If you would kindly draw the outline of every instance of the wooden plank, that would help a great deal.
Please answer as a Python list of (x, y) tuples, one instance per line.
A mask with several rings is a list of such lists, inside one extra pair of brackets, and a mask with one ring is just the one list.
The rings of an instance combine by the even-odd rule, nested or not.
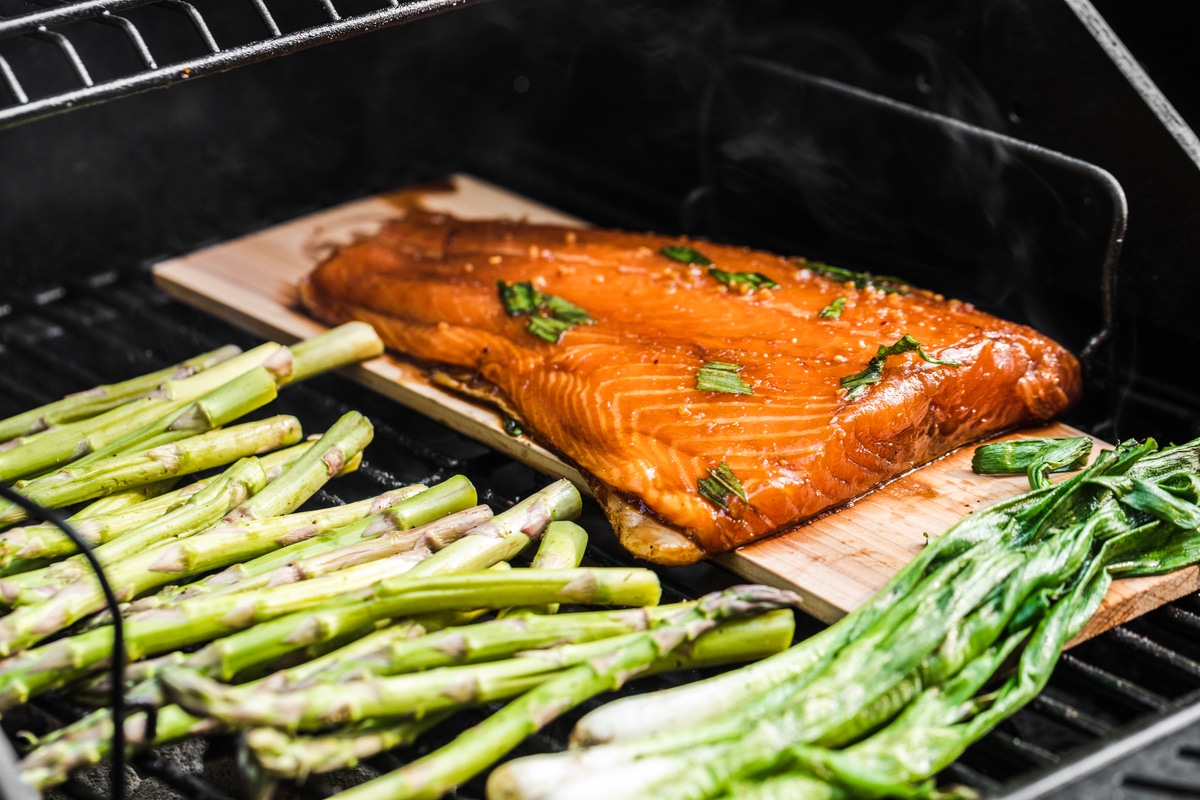
[[(965, 448), (900, 478), (845, 507), (801, 527), (715, 558), (716, 562), (747, 579), (792, 588), (804, 597), (810, 614), (831, 622), (864, 602), (924, 545), (926, 534), (940, 534), (968, 512), (1025, 490), (1025, 478), (979, 477), (970, 472), (970, 448)], [(370, 233), (413, 201), (413, 191), (355, 201), (156, 265), (156, 282), (166, 293), (264, 337), (290, 341), (307, 337), (325, 329), (299, 309), (296, 284), (333, 246)], [(587, 492), (582, 476), (540, 446), (505, 433), (500, 416), (430, 384), (424, 371), (387, 355), (346, 371), (355, 380), (549, 475), (567, 477)], [(578, 220), (468, 176), (457, 176), (452, 191), (422, 193), (423, 206), (465, 217), (524, 217), (534, 221), (581, 224)], [(1200, 588), (1200, 570), (1188, 569), (1163, 577), (1117, 581), (1080, 640)], [(1068, 436), (1079, 432), (1058, 423), (1016, 435)]]

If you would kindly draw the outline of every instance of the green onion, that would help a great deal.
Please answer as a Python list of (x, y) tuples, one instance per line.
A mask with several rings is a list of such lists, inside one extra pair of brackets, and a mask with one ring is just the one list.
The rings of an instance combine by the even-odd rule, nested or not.
[(976, 474), (1028, 474), (1032, 488), (1039, 488), (1049, 485), (1048, 473), (1079, 469), (1086, 465), (1093, 443), (1089, 437), (1072, 437), (1068, 438), (1035, 438), (992, 443), (980, 446), (973, 452), (972, 469)]
[(819, 311), (819, 318), (835, 319), (839, 318), (844, 308), (846, 297), (839, 296)]
[(855, 399), (864, 393), (867, 386), (881, 381), (886, 360), (890, 356), (913, 352), (926, 362), (944, 366), (957, 367), (962, 366), (955, 362), (945, 361), (928, 356), (922, 349), (918, 341), (910, 335), (906, 333), (891, 346), (880, 345), (875, 356), (869, 361), (867, 366), (863, 371), (840, 379), (840, 387), (847, 390), (845, 396), (847, 400)]
[(746, 272), (729, 272), (710, 266), (708, 271), (711, 276), (721, 283), (733, 287), (741, 285), (749, 287), (749, 291), (778, 288), (778, 284), (760, 273)]
[(738, 364), (716, 361), (707, 361), (696, 371), (696, 389), (700, 391), (709, 391), (745, 395), (752, 395), (754, 390), (737, 375), (744, 367)]
[(551, 343), (558, 343), (566, 331), (580, 324), (594, 324), (593, 320), (584, 309), (560, 297), (537, 290), (529, 280), (510, 284), (500, 279), (498, 286), (501, 300), (507, 313), (511, 316), (527, 315), (529, 319), (527, 329), (529, 333)]
[(740, 498), (743, 502), (748, 502), (748, 497), (740, 481), (727, 464), (723, 460), (717, 468), (709, 468), (708, 477), (698, 480), (698, 491), (703, 498), (723, 509), (727, 509), (728, 495), (733, 494)]
[(678, 245), (672, 245), (661, 248), (659, 252), (660, 254), (678, 262), (686, 264), (696, 264), (702, 266), (712, 266), (712, 261), (696, 250), (686, 246)]
[(521, 314), (529, 314), (535, 312), (538, 307), (538, 292), (529, 281), (508, 284), (503, 281), (498, 281), (501, 299), (507, 313), (511, 316), (517, 316)]
[(722, 284), (733, 287), (739, 286), (746, 286), (751, 291), (777, 288), (778, 284), (760, 273), (746, 272), (730, 272), (722, 270), (714, 266), (712, 261), (701, 253), (690, 247), (679, 245), (672, 245), (660, 249), (659, 253), (666, 257), (684, 264), (704, 266), (708, 267), (709, 275)]
[(812, 261), (795, 261), (798, 265), (806, 267), (821, 276), (838, 283), (852, 283), (859, 289), (870, 287), (889, 293), (908, 294), (911, 290), (911, 285), (903, 279), (891, 276), (878, 276)]
[(510, 417), (506, 417), (503, 422), (504, 432), (513, 437), (518, 437), (523, 434), (523, 430), (518, 422), (514, 419)]

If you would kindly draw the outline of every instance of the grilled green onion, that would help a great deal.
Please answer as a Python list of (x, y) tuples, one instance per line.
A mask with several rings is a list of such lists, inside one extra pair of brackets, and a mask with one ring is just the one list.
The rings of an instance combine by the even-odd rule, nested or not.
[(852, 283), (859, 289), (870, 287), (889, 293), (908, 294), (912, 287), (906, 280), (892, 276), (878, 276), (829, 265), (819, 262), (798, 260), (794, 263), (807, 268), (821, 276), (838, 283)]
[(738, 373), (744, 368), (742, 365), (717, 361), (707, 361), (696, 371), (696, 389), (700, 391), (709, 391), (745, 395), (753, 395), (753, 389), (743, 381)]
[(1052, 472), (1061, 472), (1079, 469), (1086, 465), (1093, 443), (1089, 437), (1072, 437), (1068, 438), (1034, 438), (991, 443), (980, 446), (973, 452), (972, 469), (976, 474), (1016, 474), (1025, 473), (1029, 475), (1031, 486), (1039, 488), (1049, 484), (1047, 475)]
[(529, 280), (510, 284), (502, 280), (497, 282), (502, 303), (509, 316), (528, 315), (528, 333), (551, 343), (558, 343), (566, 331), (580, 324), (593, 324), (593, 320), (584, 309), (560, 297), (537, 290)]
[(712, 266), (712, 261), (696, 250), (686, 246), (678, 245), (672, 245), (661, 248), (659, 252), (660, 254), (678, 262), (686, 264), (694, 264), (702, 266)]
[(839, 318), (844, 308), (846, 297), (840, 295), (819, 311), (820, 318), (835, 319)]
[(760, 273), (746, 272), (729, 272), (710, 266), (708, 272), (715, 279), (721, 283), (731, 287), (744, 286), (748, 287), (749, 291), (756, 291), (762, 289), (772, 289), (777, 288), (778, 284)]
[(703, 498), (723, 509), (728, 509), (728, 496), (733, 493), (744, 502), (748, 502), (748, 497), (740, 481), (727, 464), (723, 460), (717, 468), (709, 468), (708, 477), (698, 480), (698, 491)]
[(746, 286), (750, 292), (762, 289), (770, 289), (777, 288), (778, 284), (760, 273), (746, 272), (729, 272), (713, 266), (713, 262), (701, 253), (690, 247), (679, 245), (672, 245), (660, 249), (659, 254), (681, 263), (708, 267), (709, 275), (722, 284), (733, 287)]
[(960, 367), (958, 363), (938, 359), (927, 355), (922, 349), (918, 341), (907, 333), (890, 346), (880, 345), (875, 356), (869, 361), (867, 366), (863, 371), (840, 379), (840, 387), (846, 390), (845, 399), (850, 400), (856, 399), (865, 391), (867, 386), (881, 381), (885, 364), (888, 357), (914, 351), (920, 358), (929, 363), (943, 366)]

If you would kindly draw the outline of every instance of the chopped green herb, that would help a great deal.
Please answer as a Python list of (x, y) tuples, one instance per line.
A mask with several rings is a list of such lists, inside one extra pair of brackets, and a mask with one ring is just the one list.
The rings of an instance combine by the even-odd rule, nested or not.
[(820, 318), (835, 319), (839, 318), (844, 308), (846, 297), (840, 296), (820, 310), (819, 314)]
[(497, 282), (502, 303), (509, 316), (527, 315), (529, 319), (527, 330), (535, 336), (551, 343), (557, 343), (565, 332), (575, 326), (594, 322), (584, 309), (560, 297), (538, 291), (529, 280), (510, 284), (501, 280)]
[(891, 346), (880, 345), (875, 356), (869, 362), (864, 370), (854, 375), (844, 377), (840, 379), (840, 387), (846, 390), (845, 399), (852, 400), (862, 395), (868, 385), (880, 382), (887, 357), (913, 352), (926, 362), (944, 366), (957, 367), (962, 366), (955, 362), (945, 361), (928, 356), (922, 349), (918, 341), (910, 335), (906, 333)]
[(709, 468), (708, 477), (698, 480), (698, 490), (702, 497), (722, 509), (728, 509), (728, 496), (733, 493), (744, 502), (748, 502), (748, 498), (740, 481), (723, 460), (717, 468)]
[(728, 272), (711, 265), (708, 271), (711, 276), (721, 283), (731, 287), (744, 286), (749, 287), (749, 291), (756, 291), (762, 289), (772, 289), (777, 288), (778, 284), (760, 273), (746, 272)]
[(539, 307), (549, 312), (551, 316), (555, 319), (576, 324), (591, 324), (592, 320), (586, 311), (580, 307), (560, 297), (549, 294), (539, 293)]
[(551, 343), (558, 343), (565, 332), (575, 326), (578, 323), (562, 320), (554, 317), (550, 317), (534, 314), (529, 317), (527, 331), (535, 336)]
[(1089, 437), (1070, 437), (1066, 438), (1034, 438), (991, 443), (980, 446), (973, 452), (972, 469), (976, 474), (1028, 474), (1032, 489), (1042, 488), (1049, 485), (1048, 473), (1079, 469), (1085, 466), (1093, 445)]
[(686, 264), (694, 264), (702, 266), (712, 266), (712, 261), (696, 250), (686, 246), (678, 245), (670, 245), (662, 248), (659, 253), (675, 261)]
[(852, 282), (857, 288), (873, 287), (886, 293), (908, 294), (912, 288), (908, 282), (900, 278), (889, 276), (878, 276), (812, 261), (808, 261), (801, 264), (816, 273), (830, 280), (840, 283)]
[(501, 299), (507, 313), (511, 316), (534, 313), (537, 309), (539, 292), (533, 286), (531, 282), (526, 281), (509, 284), (502, 281), (498, 281)]
[(754, 390), (737, 375), (745, 367), (741, 365), (716, 361), (707, 361), (696, 371), (696, 389), (700, 391), (710, 391), (746, 395), (752, 395)]
[(746, 272), (729, 272), (713, 266), (713, 262), (701, 253), (692, 248), (680, 245), (674, 245), (661, 248), (660, 254), (684, 264), (704, 266), (708, 267), (709, 275), (721, 283), (732, 287), (745, 286), (750, 291), (778, 288), (778, 284), (760, 273)]
[(510, 417), (506, 417), (504, 420), (503, 425), (505, 433), (513, 437), (518, 437), (522, 435), (523, 431), (519, 423), (514, 419)]

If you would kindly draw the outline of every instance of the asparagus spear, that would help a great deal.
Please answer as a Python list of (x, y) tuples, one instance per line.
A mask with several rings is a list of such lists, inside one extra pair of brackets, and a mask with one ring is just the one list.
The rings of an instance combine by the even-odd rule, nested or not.
[[(194, 494), (182, 505), (129, 533), (129, 538), (138, 540), (139, 545), (147, 546), (168, 537), (185, 537), (211, 526), (232, 509), (238, 507), (266, 484), (266, 475), (257, 459), (252, 457), (240, 460), (201, 491)], [(26, 606), (48, 601), (53, 605), (64, 602), (75, 607), (73, 612), (62, 619), (63, 628), (104, 605), (97, 581), (90, 574), (52, 586), (54, 594), (49, 598), (40, 590), (47, 587), (22, 588), (16, 581), (0, 581), (0, 597), (13, 606)], [(43, 607), (23, 608), (0, 620), (0, 638), (7, 636), (17, 638), (22, 619), (33, 618), (39, 624), (54, 613)], [(134, 586), (115, 589), (119, 599), (133, 593)], [(110, 582), (119, 581), (120, 564), (115, 569), (107, 571)], [(81, 596), (95, 597), (91, 604)], [(65, 591), (71, 600), (58, 596)]]
[[(394, 569), (405, 565), (394, 557), (383, 562), (363, 564), (323, 578), (246, 593), (214, 598), (200, 597), (168, 609), (151, 610), (126, 620), (125, 637), (131, 660), (210, 640), (264, 621), (335, 601), (337, 611), (367, 619), (383, 619), (457, 608), (494, 608), (515, 603), (561, 601), (642, 605), (658, 601), (658, 584), (652, 573), (644, 570), (517, 571), (514, 575), (477, 573), (467, 576), (440, 576), (379, 580), (380, 565)], [(109, 654), (109, 631), (101, 628), (63, 639), (0, 662), (0, 710), (27, 700), (30, 696), (71, 681), (104, 664)], [(329, 635), (322, 614), (311, 614), (294, 629), (290, 643), (293, 648)], [(375, 582), (371, 588), (354, 592), (367, 582)]]
[(274, 728), (264, 727), (247, 731), (241, 743), (247, 755), (241, 761), (245, 770), (248, 760), (274, 778), (288, 778), (303, 782), (311, 775), (353, 766), (384, 751), (414, 744), (419, 737), (451, 716), (453, 712), (433, 713), (421, 719), (391, 720), (373, 720), (365, 724), (322, 735), (296, 736)]
[[(568, 520), (551, 521), (540, 539), (537, 552), (531, 562), (531, 567), (542, 569), (566, 569), (578, 567), (582, 560), (587, 547), (588, 535), (583, 528)], [(547, 606), (528, 607), (503, 609), (497, 616), (502, 617), (520, 614), (556, 614), (559, 606), (552, 604)]]
[[(455, 664), (454, 657), (433, 658), (426, 669), (388, 677), (374, 671), (363, 671), (357, 678), (332, 684), (323, 680), (306, 688), (280, 692), (240, 689), (224, 685), (182, 667), (168, 667), (159, 674), (170, 696), (193, 714), (211, 716), (233, 729), (264, 725), (291, 731), (318, 729), (374, 717), (423, 716), (445, 710), (509, 698), (544, 682), (547, 677), (573, 665), (609, 657), (645, 639), (646, 631), (603, 636), (603, 630), (561, 637), (566, 643), (521, 650), (502, 640), (498, 647), (517, 657)], [(668, 614), (660, 614), (651, 630), (671, 626), (694, 610), (695, 604), (683, 604)], [(389, 675), (396, 668), (421, 665), (420, 656), (409, 651), (416, 658), (405, 665), (403, 657), (387, 664)], [(443, 641), (462, 632), (430, 635)], [(583, 621), (567, 615), (578, 630)], [(612, 624), (612, 617), (600, 621)]]
[(62, 424), (97, 415), (150, 392), (166, 380), (180, 380), (239, 354), (241, 349), (228, 345), (191, 358), (169, 367), (118, 383), (97, 386), (0, 421), (0, 443), (39, 432)]
[[(77, 739), (65, 736), (32, 751), (21, 762), (21, 779), (25, 784), (41, 792), (65, 782), (71, 773), (86, 766), (98, 764), (107, 753), (112, 734), (112, 719), (97, 714), (93, 726), (79, 729), (84, 733)], [(125, 741), (131, 750), (179, 740), (194, 735), (209, 735), (219, 732), (217, 724), (211, 720), (197, 718), (172, 705), (159, 709), (155, 716), (154, 736), (150, 736), (147, 727), (148, 717), (143, 713), (135, 713), (127, 717), (124, 724)], [(91, 722), (92, 717), (84, 717)]]
[[(231, 462), (239, 458), (296, 443), (301, 435), (299, 423), (293, 416), (277, 416), (262, 421), (247, 423), (198, 435), (134, 455), (114, 457), (76, 470), (66, 468), (54, 474), (22, 484), (18, 490), (29, 499), (45, 507), (59, 508), (108, 494), (124, 488), (158, 481), (171, 476), (189, 474)], [(26, 518), (25, 512), (10, 501), (1, 501), (0, 506), (0, 524), (9, 524)]]
[(450, 571), (465, 571), (483, 569), (493, 564), (511, 559), (536, 540), (551, 521), (577, 517), (582, 507), (582, 501), (577, 489), (567, 480), (558, 480), (515, 505), (439, 552), (413, 570), (413, 576), (440, 574)]
[(81, 457), (143, 426), (147, 419), (177, 409), (255, 367), (265, 363), (281, 349), (278, 344), (268, 343), (226, 360), (204, 371), (181, 380), (167, 380), (150, 393), (98, 415), (29, 437), (19, 446), (0, 452), (0, 476), (7, 480), (33, 475)]
[(603, 691), (615, 689), (685, 642), (692, 641), (724, 619), (797, 603), (795, 595), (761, 587), (742, 587), (719, 594), (706, 596), (674, 623), (636, 636), (638, 640), (606, 658), (581, 663), (532, 689), (454, 740), (450, 744), (396, 771), (338, 795), (345, 800), (363, 800), (367, 798), (437, 798), (491, 764), (530, 734), (579, 703)]
[[(303, 781), (308, 775), (353, 766), (362, 760), (385, 750), (413, 744), (419, 736), (452, 714), (448, 711), (429, 714), (421, 718), (396, 721), (372, 719), (360, 725), (321, 735), (309, 736), (293, 736), (274, 728), (262, 727), (247, 731), (242, 743), (261, 768), (276, 776)], [(700, 636), (686, 654), (674, 649), (670, 657), (658, 660), (645, 674), (674, 670), (703, 668), (758, 659), (786, 648), (793, 637), (793, 616), (790, 610), (778, 610), (748, 619), (730, 621)], [(691, 604), (678, 604), (673, 607), (658, 607), (637, 610), (651, 613), (662, 620)], [(581, 612), (561, 619), (580, 620), (585, 616), (609, 615), (613, 612)]]
[[(0, 479), (7, 480), (29, 476), (90, 454), (123, 452), (139, 444), (160, 446), (178, 438), (181, 429), (198, 430), (221, 424), (213, 419), (230, 419), (256, 406), (250, 400), (250, 383), (261, 404), (266, 382), (287, 385), (323, 371), (379, 355), (384, 346), (371, 327), (363, 323), (351, 323), (333, 329), (288, 349), (271, 342), (211, 365), (202, 372), (182, 379), (169, 379), (133, 401), (118, 406), (105, 413), (56, 430), (31, 437), (20, 445), (0, 452)], [(186, 404), (212, 393), (204, 402), (180, 411)], [(226, 383), (239, 380), (237, 388), (221, 390)], [(253, 378), (239, 378), (249, 371), (260, 372)]]
[[(214, 644), (243, 640), (243, 646), (227, 648), (224, 653), (206, 648), (192, 656), (194, 666), (227, 674), (236, 659), (248, 666), (257, 659), (271, 660), (279, 654), (317, 640), (333, 638), (346, 631), (368, 630), (375, 620), (392, 618), (404, 610), (394, 602), (364, 603), (353, 597), (324, 605), (315, 612), (299, 612), (257, 626)], [(434, 572), (488, 563), (495, 559), (518, 551), (537, 536), (548, 520), (578, 514), (580, 500), (576, 491), (566, 482), (558, 482), (501, 514), (479, 534), (489, 542), (485, 548), (472, 547), (465, 555), (446, 560)], [(64, 682), (88, 671), (89, 665), (103, 662), (103, 651), (89, 652), (90, 641), (84, 636), (69, 645), (57, 642), (0, 664), (0, 707), (55, 685), (45, 677), (56, 670), (48, 665), (56, 655), (61, 665), (70, 669), (56, 674), (55, 679)], [(32, 753), (27, 760), (27, 773), (48, 786), (61, 780), (68, 770), (95, 763), (107, 748), (106, 728), (112, 726), (102, 713), (96, 715)], [(175, 706), (167, 706), (160, 712), (157, 741), (164, 742), (205, 726)], [(129, 742), (144, 741), (141, 717), (133, 716), (125, 723)], [(272, 628), (276, 640), (287, 639), (283, 650), (263, 646), (271, 634)], [(40, 765), (42, 759), (57, 765), (44, 770)], [(301, 665), (295, 674), (299, 676), (308, 665)], [(40, 660), (41, 668), (32, 665)]]
[[(244, 529), (239, 530), (236, 543), (223, 544), (233, 537), (218, 530), (186, 538), (164, 547), (151, 549), (110, 566), (108, 578), (112, 584), (122, 587), (121, 594), (128, 599), (154, 586), (166, 584), (175, 576), (199, 573), (272, 548), (276, 538), (262, 535), (270, 526), (260, 526), (256, 536), (247, 536)], [(340, 470), (350, 455), (362, 449), (371, 438), (371, 425), (360, 415), (351, 411), (333, 426), (316, 446), (303, 454), (281, 477), (238, 507), (232, 519), (254, 519), (265, 514), (270, 517), (296, 507), (310, 496), (326, 480)], [(62, 589), (51, 598), (0, 620), (0, 654), (7, 655), (27, 647), (102, 607), (103, 599), (94, 580), (80, 578)], [(159, 525), (169, 528), (170, 521)]]
[[(655, 665), (653, 671), (702, 667), (758, 658), (786, 647), (792, 637), (792, 616), (790, 611), (771, 612), (751, 619), (728, 622), (700, 637), (690, 655), (679, 650)], [(22, 777), (41, 792), (65, 780), (70, 773), (98, 763), (106, 755), (111, 736), (111, 718), (104, 709), (46, 738), (22, 760)], [(361, 759), (392, 746), (397, 737), (415, 736), (440, 719), (435, 714), (418, 723), (382, 721), (363, 730), (348, 730), (342, 742), (338, 737), (288, 740), (288, 751), (277, 755), (280, 774), (316, 772), (339, 767), (339, 762), (355, 755)], [(213, 720), (189, 715), (176, 705), (165, 705), (158, 711), (155, 739), (146, 741), (145, 714), (135, 713), (126, 719), (125, 734), (131, 748), (163, 744), (190, 736), (210, 734), (220, 730)], [(304, 685), (313, 681), (329, 665), (344, 664), (379, 645), (380, 632), (332, 653), (286, 671), (290, 677), (284, 685)], [(651, 617), (662, 618), (684, 606), (680, 605), (611, 612), (582, 612), (574, 617), (617, 617), (634, 626), (646, 625)], [(399, 643), (415, 632), (413, 625), (401, 625), (388, 634)], [(266, 689), (280, 685), (273, 677), (246, 686)], [(254, 752), (266, 758), (266, 767), (272, 767), (269, 743)], [(523, 621), (507, 619), (502, 625), (512, 629)], [(628, 628), (606, 624), (613, 635)], [(551, 618), (526, 621), (536, 624), (548, 623)], [(273, 732), (250, 736), (267, 736), (276, 741)], [(142, 692), (134, 692), (134, 698), (143, 698)]]
[(171, 478), (163, 481), (136, 487), (91, 501), (69, 518), (73, 521), (91, 519), (99, 516), (112, 514), (121, 511), (171, 492), (178, 483), (178, 479)]
[[(140, 504), (119, 515), (87, 518), (76, 526), (85, 537), (98, 543), (94, 553), (102, 564), (112, 564), (144, 549), (146, 542), (139, 539), (124, 539), (125, 534), (175, 509), (210, 484), (209, 479), (204, 479)], [(35, 572), (27, 572), (9, 579), (11, 584), (26, 588), (69, 581), (92, 572), (82, 555), (74, 555)], [(46, 530), (43, 525), (28, 525), (31, 531), (28, 547), (37, 547), (37, 552), (59, 555), (74, 552), (74, 543), (57, 528)], [(257, 457), (269, 482), (275, 480), (282, 472), (313, 446), (312, 440)], [(346, 475), (359, 468), (361, 452), (337, 474)], [(11, 534), (19, 528), (6, 531)]]
[(256, 367), (236, 377), (182, 407), (151, 418), (148, 422), (73, 461), (74, 467), (92, 463), (114, 455), (145, 449), (174, 441), (223, 426), (265, 405), (275, 399), (278, 391), (275, 376), (263, 367)]
[[(208, 485), (207, 479), (139, 502), (130, 503), (126, 499), (135, 495), (144, 487), (137, 487), (98, 499), (68, 519), (88, 544), (98, 545), (111, 540), (162, 515), (184, 502), (193, 494)], [(58, 527), (50, 523), (36, 523), (10, 529), (0, 534), (0, 564), (11, 565), (22, 559), (54, 558), (75, 552), (76, 546)], [(105, 505), (93, 511), (96, 506), (113, 499), (121, 501), (119, 505)], [(158, 482), (147, 487), (163, 486), (165, 482)]]
[[(444, 517), (409, 530), (384, 533), (362, 540), (362, 531), (383, 529), (390, 521), (387, 511), (284, 549), (317, 543), (325, 546), (315, 549), (313, 556), (293, 557), (276, 569), (229, 583), (218, 583), (197, 591), (187, 592), (178, 597), (168, 597), (165, 602), (134, 603), (132, 613), (141, 613), (156, 608), (166, 608), (183, 601), (203, 597), (210, 599), (314, 579), (354, 566), (407, 553), (412, 555), (413, 565), (492, 515), (488, 506), (480, 505), (450, 513)], [(327, 549), (333, 536), (360, 540), (336, 549)], [(275, 561), (275, 552), (259, 558)], [(152, 601), (157, 598), (151, 597), (144, 600)]]
[[(339, 598), (312, 610), (284, 616), (212, 643), (189, 658), (189, 665), (229, 678), (255, 665), (269, 662), (287, 653), (313, 643), (360, 635), (379, 622), (397, 616), (387, 592), (380, 590), (376, 598), (363, 602), (357, 597)], [(495, 557), (517, 550), (544, 526), (547, 518), (556, 519), (577, 513), (580, 501), (577, 493), (568, 482), (556, 482), (479, 527), (484, 530), (483, 536), (494, 537), (497, 531), (511, 531), (484, 553)], [(473, 559), (457, 558), (443, 561), (428, 574), (448, 574), (466, 568), (501, 566), (502, 562), (491, 563), (472, 549)], [(0, 661), (0, 709), (4, 703), (4, 663)], [(451, 488), (451, 496), (457, 496), (462, 484), (456, 482)], [(44, 677), (36, 690), (41, 691), (49, 685)], [(408, 576), (417, 575), (423, 564), (407, 572)], [(32, 690), (25, 680), (21, 685), (26, 692)], [(438, 559), (435, 553), (425, 564)], [(391, 593), (404, 590), (402, 585)], [(458, 546), (457, 541), (446, 549)], [(19, 665), (21, 671), (29, 665)]]
[(168, 666), (158, 674), (168, 696), (190, 713), (216, 718), (226, 728), (239, 729), (264, 725), (290, 731), (317, 730), (376, 717), (422, 716), (446, 710), (510, 698), (545, 681), (550, 674), (587, 660), (608, 656), (633, 642), (640, 634), (628, 634), (582, 644), (564, 645), (522, 653), (522, 657), (465, 666), (444, 667), (392, 677), (370, 675), (335, 685), (321, 683), (306, 689), (284, 692), (241, 692), (185, 668)]
[[(116, 563), (157, 543), (153, 534), (139, 531), (134, 537), (125, 535), (148, 524), (185, 503), (198, 492), (210, 485), (211, 479), (204, 479), (163, 496), (142, 504), (118, 518), (86, 520), (79, 526), (96, 534), (101, 543), (94, 549), (94, 554), (102, 564)], [(14, 577), (7, 583), (27, 589), (61, 584), (91, 573), (91, 569), (82, 555), (76, 555), (50, 565), (43, 570)], [(284, 470), (312, 447), (314, 443), (306, 442), (256, 457), (269, 483), (278, 478)], [(47, 545), (53, 549), (66, 546), (74, 550), (74, 544), (56, 529), (58, 536)], [(357, 468), (358, 460), (354, 459), (338, 475), (347, 474)]]
[[(432, 487), (416, 485), (391, 492), (384, 496), (395, 500), (378, 504), (379, 510), (366, 520), (288, 545), (249, 561), (236, 564), (199, 582), (187, 585), (163, 600), (176, 601), (206, 593), (224, 593), (280, 583), (286, 580), (284, 573), (275, 574), (309, 558), (396, 531), (413, 530), (468, 508), (476, 502), (477, 494), (471, 482), (463, 476), (454, 476)], [(430, 550), (440, 549), (445, 543), (438, 538), (437, 529), (421, 531), (413, 536), (413, 546), (417, 546), (417, 540), (429, 533)], [(162, 602), (145, 602), (135, 609), (154, 607)], [(292, 570), (299, 576), (305, 570), (302, 564)]]
[(295, 343), (289, 347), (293, 360), (291, 372), (280, 378), (280, 386), (290, 385), (318, 374), (379, 356), (384, 352), (384, 344), (372, 327), (365, 322), (350, 322), (338, 326), (308, 339)]

